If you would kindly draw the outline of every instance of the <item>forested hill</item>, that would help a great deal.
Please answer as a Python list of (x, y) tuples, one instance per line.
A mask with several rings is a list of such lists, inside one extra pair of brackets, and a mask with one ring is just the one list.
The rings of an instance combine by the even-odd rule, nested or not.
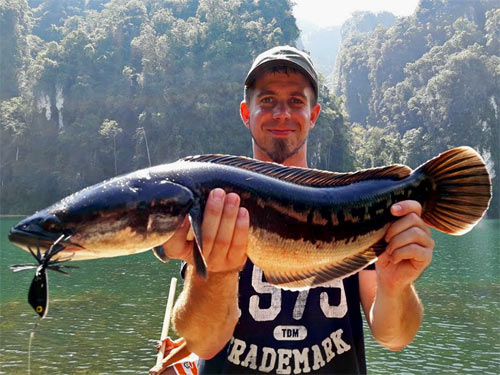
[[(239, 117), (243, 80), (254, 57), (263, 50), (279, 44), (297, 44), (299, 33), (290, 0), (0, 0), (0, 213), (30, 213), (86, 186), (112, 176), (155, 164), (172, 161), (187, 155), (212, 152), (250, 155), (250, 138)], [(350, 20), (343, 28), (344, 37), (335, 75), (338, 98), (334, 97), (323, 84), (320, 95), (323, 111), (312, 134), (308, 151), (311, 167), (342, 171), (397, 162), (407, 163), (412, 167), (451, 146), (467, 144), (479, 149), (498, 177), (498, 90), (499, 10), (493, 10), (492, 1), (463, 1), (423, 0), (414, 16), (394, 20), (373, 30), (373, 18), (366, 14)], [(498, 214), (498, 203), (489, 213)]]
[(488, 215), (499, 217), (499, 204), (500, 94), (500, 0), (421, 0), (415, 13), (411, 16), (398, 19), (391, 27), (378, 26), (373, 31), (373, 17), (365, 19), (358, 17), (344, 23), (342, 45), (337, 59), (334, 80), (335, 94), (342, 97), (353, 133), (352, 144), (356, 165), (368, 167), (399, 162), (414, 167), (440, 152), (455, 146), (468, 145), (479, 151), (485, 160), (493, 177), (494, 198)]
[[(243, 81), (254, 57), (265, 49), (280, 44), (295, 44), (299, 34), (289, 1), (285, 0), (89, 0), (0, 0), (1, 53), (0, 58), (1, 86), (0, 90), (1, 152), (1, 213), (29, 213), (81, 188), (109, 177), (154, 164), (172, 161), (187, 155), (212, 152), (251, 155), (250, 138), (239, 117), (239, 106), (243, 93)], [(317, 167), (348, 170), (353, 168), (345, 135), (347, 130), (333, 98), (323, 89), (321, 100), (325, 109), (309, 149), (311, 162)]]

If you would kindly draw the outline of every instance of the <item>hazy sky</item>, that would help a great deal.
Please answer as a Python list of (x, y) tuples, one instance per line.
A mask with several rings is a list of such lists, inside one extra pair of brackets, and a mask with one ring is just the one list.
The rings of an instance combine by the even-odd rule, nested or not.
[(293, 0), (296, 4), (294, 8), (294, 14), (297, 19), (308, 21), (322, 27), (334, 25), (340, 25), (349, 17), (352, 12), (360, 10), (365, 10), (375, 12), (388, 11), (398, 16), (407, 16), (413, 13), (417, 6), (419, 0)]

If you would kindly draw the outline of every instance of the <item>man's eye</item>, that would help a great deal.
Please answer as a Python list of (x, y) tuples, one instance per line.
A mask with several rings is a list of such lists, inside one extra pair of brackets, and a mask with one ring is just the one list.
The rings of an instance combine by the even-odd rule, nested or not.
[(298, 98), (292, 98), (291, 101), (294, 104), (303, 104), (303, 100)]
[(261, 99), (261, 103), (263, 103), (267, 104), (272, 103), (273, 99), (270, 97), (265, 97)]

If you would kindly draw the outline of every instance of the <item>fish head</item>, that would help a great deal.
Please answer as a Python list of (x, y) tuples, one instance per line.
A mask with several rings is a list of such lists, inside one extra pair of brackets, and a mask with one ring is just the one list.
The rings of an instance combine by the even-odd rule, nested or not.
[(52, 244), (63, 236), (59, 244), (65, 247), (55, 259), (64, 258), (79, 260), (132, 254), (138, 252), (145, 251), (166, 241), (181, 223), (192, 205), (193, 196), (190, 190), (180, 185), (167, 181), (133, 177), (129, 176), (106, 181), (75, 193), (21, 221), (10, 230), (9, 241), (26, 251), (39, 249), (41, 254), (48, 250)]
[(31, 248), (33, 250), (39, 248), (42, 254), (49, 249), (52, 244), (62, 236), (66, 234), (66, 236), (70, 234), (68, 230), (64, 228), (59, 218), (46, 210), (42, 210), (29, 217), (22, 220), (11, 229), (8, 236), (9, 241), (15, 245), (27, 251)]

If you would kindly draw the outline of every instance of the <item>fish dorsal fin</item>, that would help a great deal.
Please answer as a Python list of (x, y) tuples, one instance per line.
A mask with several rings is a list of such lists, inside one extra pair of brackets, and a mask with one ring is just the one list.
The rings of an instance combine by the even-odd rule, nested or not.
[(181, 161), (194, 162), (205, 162), (231, 166), (244, 169), (282, 180), (288, 182), (300, 185), (316, 187), (337, 186), (347, 185), (359, 181), (373, 179), (389, 179), (398, 180), (408, 176), (412, 171), (409, 167), (402, 165), (394, 165), (345, 173), (327, 171), (297, 167), (288, 167), (276, 163), (259, 161), (248, 157), (217, 154), (205, 154), (207, 155), (190, 156), (183, 159)]

